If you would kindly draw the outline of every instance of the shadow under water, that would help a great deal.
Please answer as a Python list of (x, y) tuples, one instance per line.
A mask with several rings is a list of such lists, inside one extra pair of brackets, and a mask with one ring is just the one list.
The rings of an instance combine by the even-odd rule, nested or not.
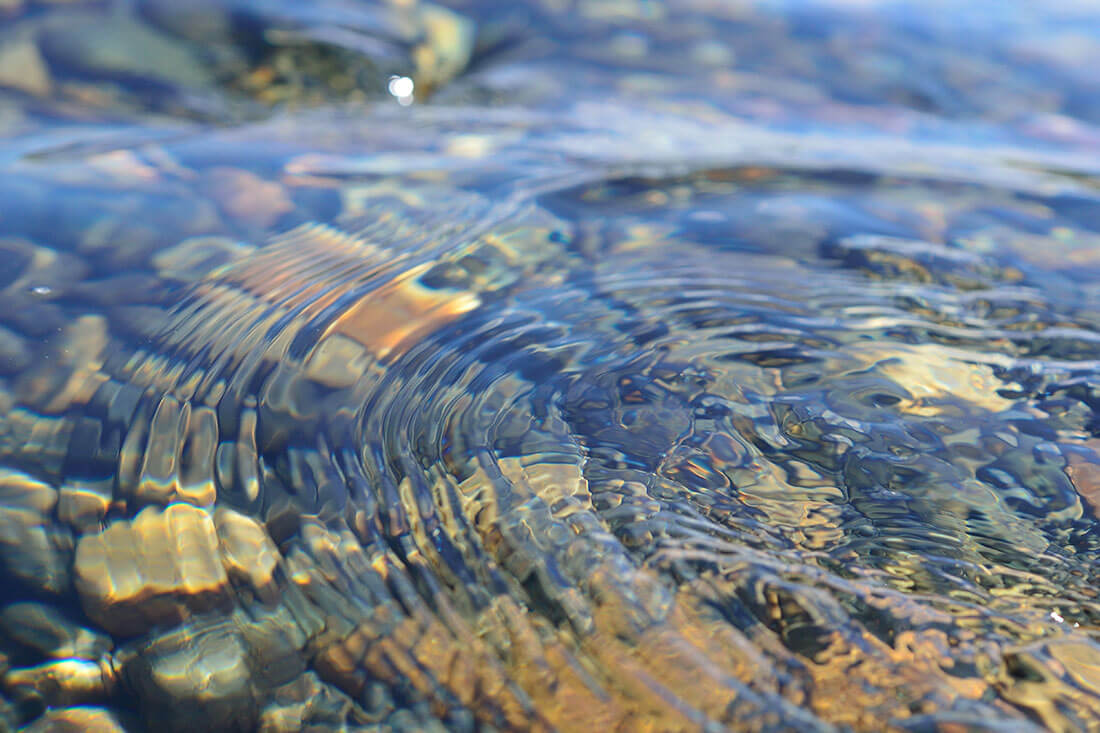
[(1080, 730), (1100, 728), (1100, 157), (1100, 15), (1088, 5), (684, 1), (452, 2), (70, 2), (6, 0), (0, 13), (0, 727), (45, 730)]

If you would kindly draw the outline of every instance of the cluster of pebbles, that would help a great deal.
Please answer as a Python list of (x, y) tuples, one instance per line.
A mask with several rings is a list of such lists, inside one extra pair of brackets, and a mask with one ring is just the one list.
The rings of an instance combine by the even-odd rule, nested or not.
[[(874, 530), (843, 515), (852, 498), (882, 527), (897, 519), (878, 507), (874, 473), (914, 465), (943, 480), (959, 480), (954, 464), (983, 466), (1074, 497), (1061, 512), (1078, 524), (1095, 511), (1097, 445), (1072, 438), (1092, 416), (1083, 398), (1034, 401), (1058, 441), (1044, 441), (989, 416), (1012, 415), (1019, 394), (1077, 394), (1062, 362), (1076, 358), (1093, 314), (1084, 300), (1071, 313), (1055, 301), (1020, 300), (1017, 285), (1037, 276), (1022, 256), (1013, 267), (981, 250), (867, 233), (832, 239), (817, 252), (865, 282), (868, 309), (891, 288), (890, 305), (943, 338), (919, 345), (854, 339), (826, 359), (803, 359), (826, 339), (849, 339), (845, 323), (804, 316), (807, 331), (735, 339), (745, 366), (709, 375), (668, 355), (647, 372), (603, 372), (568, 401), (573, 431), (615, 446), (667, 441), (651, 488), (644, 472), (615, 468), (609, 478), (541, 458), (537, 428), (505, 429), (533, 446), (496, 462), (500, 475), (461, 465), (464, 435), (449, 435), (460, 506), (510, 577), (529, 579), (481, 605), (472, 586), (433, 587), (446, 574), (445, 555), (422, 561), (443, 533), (465, 543), (454, 517), (443, 516), (434, 535), (425, 518), (403, 514), (418, 501), (409, 479), (389, 489), (388, 532), (401, 552), (377, 543), (369, 495), (348, 496), (365, 481), (327, 442), (344, 414), (386, 381), (384, 360), (414, 354), (417, 344), (517, 287), (555, 292), (561, 263), (577, 264), (585, 247), (607, 247), (614, 264), (596, 276), (621, 309), (662, 308), (679, 298), (618, 283), (617, 268), (648, 275), (632, 257), (670, 247), (705, 253), (651, 217), (679, 197), (736, 194), (706, 178), (652, 182), (613, 199), (601, 184), (568, 191), (495, 221), (478, 196), (422, 182), (366, 185), (341, 192), (347, 222), (370, 222), (358, 237), (329, 226), (304, 223), (257, 247), (225, 235), (291, 216), (311, 202), (285, 183), (223, 166), (216, 175), (237, 180), (242, 202), (195, 196), (196, 230), (171, 247), (128, 249), (129, 298), (78, 248), (98, 245), (97, 234), (83, 234), (75, 254), (13, 236), (2, 243), (20, 267), (0, 288), (5, 341), (0, 439), (0, 562), (19, 599), (0, 608), (5, 720), (37, 730), (93, 730), (527, 729), (654, 725), (662, 730), (692, 726), (688, 704), (734, 727), (853, 725), (947, 710), (966, 723), (1019, 706), (1054, 728), (1088, 718), (1100, 694), (1091, 672), (1095, 649), (1083, 634), (1059, 635), (1058, 627), (1091, 628), (1100, 606), (1084, 584), (1063, 588), (1064, 560), (1049, 579), (1021, 569), (1019, 583), (996, 590), (998, 616), (907, 601), (904, 583), (941, 587), (900, 544), (883, 571), (899, 583), (864, 587), (795, 561), (788, 568), (760, 550), (787, 541), (808, 554), (847, 545), (854, 561)], [(685, 553), (711, 556), (670, 508), (689, 501), (750, 537), (750, 550), (723, 548), (705, 572), (661, 553), (629, 583), (643, 601), (619, 596), (613, 552), (577, 553), (592, 584), (547, 598), (531, 587), (544, 560), (541, 534), (510, 538), (499, 507), (501, 480), (571, 517), (604, 512), (611, 527), (626, 516), (625, 546), (651, 548), (662, 531), (686, 531)], [(712, 433), (701, 450), (675, 442), (684, 414), (676, 391), (689, 395), (697, 426), (723, 412), (717, 392), (799, 395), (818, 369), (835, 380), (820, 412), (793, 399), (742, 415), (760, 436), (787, 443), (790, 453), (768, 458)], [(1052, 561), (1052, 537), (1022, 521), (974, 478), (948, 504), (910, 502), (943, 537), (988, 529), (951, 523), (978, 510), (1041, 563)], [(905, 415), (910, 424), (975, 431), (921, 459), (911, 438), (894, 435), (894, 456), (867, 455), (839, 481), (825, 470), (843, 437), (890, 429), (882, 411)], [(727, 292), (749, 300), (811, 275), (800, 266), (750, 259), (755, 275)], [(977, 363), (964, 351), (969, 337), (1020, 357), (1051, 356), (1048, 381), (1033, 384), (1006, 359)], [(168, 150), (107, 161), (116, 177), (179, 174)], [(719, 466), (771, 529), (738, 524), (737, 510), (706, 482), (720, 479)], [(661, 283), (714, 295), (723, 282), (667, 264)], [(485, 410), (500, 410), (530, 383), (519, 374), (484, 388)], [(618, 207), (619, 220), (576, 248), (588, 207)], [(712, 609), (739, 597), (758, 619), (743, 637)], [(853, 607), (898, 629), (886, 642), (847, 616)], [(118, 219), (100, 224), (124, 241), (142, 242), (140, 223)], [(786, 175), (749, 168), (738, 175), (764, 188)], [(382, 242), (440, 247), (422, 262)], [(805, 212), (787, 208), (789, 232), (820, 225)], [(647, 691), (654, 683), (676, 691), (684, 702), (666, 706)], [(677, 600), (659, 600), (663, 573), (679, 579)], [(964, 222), (974, 202), (956, 196), (947, 217)], [(1062, 241), (1068, 252), (1088, 251), (1083, 231)], [(208, 173), (194, 172), (187, 184), (209, 196)], [(869, 372), (877, 379), (873, 400), (856, 399)], [(530, 514), (518, 526), (555, 537)], [(309, 325), (339, 302), (319, 336)], [(845, 605), (809, 589), (822, 581)], [(578, 211), (581, 228), (551, 213)], [(448, 206), (467, 215), (463, 221), (437, 215)], [(697, 685), (699, 668), (722, 683)], [(825, 302), (841, 297), (825, 277)], [(578, 525), (601, 543), (599, 526)], [(652, 203), (638, 214), (631, 195)], [(1030, 207), (1005, 194), (1004, 207)], [(646, 334), (658, 320), (629, 326)], [(882, 201), (909, 201), (885, 189)], [(615, 402), (601, 391), (612, 377)]]
[[(50, 483), (9, 468), (0, 475), (0, 562), (7, 577), (32, 597), (3, 607), (5, 717), (11, 726), (44, 710), (32, 730), (122, 730), (136, 711), (124, 701), (137, 699), (148, 726), (170, 729), (300, 730), (311, 723), (376, 723), (391, 715), (388, 726), (420, 730), (426, 723), (382, 695), (369, 711), (306, 668), (307, 646), (331, 643), (333, 609), (347, 605), (342, 595), (327, 583), (328, 601), (307, 602), (298, 587), (317, 583), (318, 558), (339, 555), (341, 541), (318, 524), (287, 562), (263, 524), (237, 511), (218, 505), (211, 472), (198, 482), (172, 464), (179, 455), (180, 426), (193, 436), (187, 448), (194, 454), (213, 453), (218, 437), (212, 414), (167, 400), (150, 422), (151, 439), (138, 458), (140, 481), (119, 495), (101, 481)], [(60, 364), (40, 363), (15, 393), (24, 397), (35, 391), (47, 397), (42, 415), (12, 408), (10, 385), (3, 392), (5, 454), (47, 462), (64, 454), (80, 427), (45, 415), (60, 415), (90, 398), (97, 387), (96, 372), (109, 345), (105, 316), (89, 313), (68, 324), (49, 346)], [(58, 256), (22, 242), (8, 242), (13, 251), (27, 252), (22, 277), (6, 284), (5, 296), (39, 298), (33, 290), (48, 287), (51, 295), (63, 296), (74, 284), (71, 279), (45, 278)], [(166, 277), (180, 277), (197, 252), (217, 253), (222, 242), (198, 241), (158, 258)], [(24, 371), (36, 347), (6, 327), (3, 360), (8, 377)], [(33, 301), (5, 311), (28, 316), (44, 304)], [(69, 266), (66, 278), (81, 271)]]
[[(178, 365), (131, 351), (130, 383), (111, 382), (112, 339), (109, 322), (122, 334), (187, 331), (196, 349), (223, 337), (216, 330), (248, 317), (249, 303), (238, 302), (203, 332), (200, 318), (184, 312), (174, 330), (155, 290), (198, 282), (228, 263), (239, 263), (239, 287), (272, 295), (272, 273), (294, 261), (296, 246), (324, 258), (339, 249), (341, 233), (310, 226), (256, 258), (254, 248), (223, 236), (195, 236), (165, 251), (131, 251), (132, 284), (144, 279), (122, 302), (94, 297), (117, 284), (96, 282), (80, 259), (14, 237), (2, 243), (18, 267), (0, 290), (4, 302), (1, 451), (8, 461), (56, 474), (50, 482), (7, 467), (0, 476), (0, 565), (28, 599), (3, 607), (5, 717), (10, 725), (32, 718), (34, 729), (121, 730), (139, 720), (151, 728), (292, 731), (315, 725), (383, 725), (394, 730), (443, 729), (430, 710), (393, 698), (404, 664), (428, 663), (444, 679), (455, 661), (431, 656), (418, 661), (414, 649), (396, 646), (375, 661), (374, 681), (347, 681), (345, 644), (356, 644), (362, 613), (338, 577), (366, 560), (354, 536), (337, 534), (321, 519), (293, 505), (268, 507), (266, 524), (219, 502), (219, 491), (258, 492), (255, 406), (242, 412), (239, 442), (219, 440), (218, 404), (226, 384), (204, 385), (206, 404), (156, 393), (151, 413), (140, 412), (143, 392), (178, 377)], [(424, 290), (408, 275), (348, 314), (346, 326), (383, 355), (477, 304), (474, 293)], [(334, 332), (301, 367), (301, 380), (320, 388), (347, 388), (373, 359), (360, 343)], [(239, 169), (213, 173), (237, 178), (244, 205), (219, 199), (218, 209), (244, 228), (291, 205), (283, 188)], [(247, 354), (238, 337), (264, 347), (259, 332), (234, 334), (223, 348)], [(73, 481), (73, 467), (99, 465), (110, 473)], [(72, 318), (67, 306), (75, 299), (99, 309)], [(69, 418), (100, 403), (108, 410), (102, 418)], [(345, 257), (369, 258), (370, 248), (357, 245)], [(126, 440), (106, 434), (121, 419)], [(291, 430), (307, 419), (291, 407)], [(304, 456), (320, 471), (320, 454)]]
[(151, 114), (154, 119), (243, 120), (263, 117), (274, 107), (309, 107), (333, 101), (362, 102), (387, 95), (392, 77), (413, 79), (418, 96), (443, 86), (468, 65), (473, 50), (474, 27), (470, 19), (430, 2), (385, 2), (308, 7), (272, 2), (258, 4), (202, 0), (184, 5), (164, 0), (142, 0), (137, 3), (36, 0), (9, 2), (0, 8), (0, 108), (8, 114), (0, 118), (21, 131), (32, 129), (16, 123), (19, 117), (44, 112), (75, 120), (93, 120), (98, 114), (119, 115)]

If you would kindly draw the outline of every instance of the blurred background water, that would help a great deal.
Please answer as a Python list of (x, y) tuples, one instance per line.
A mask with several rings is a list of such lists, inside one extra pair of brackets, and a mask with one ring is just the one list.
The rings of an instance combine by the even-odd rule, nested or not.
[(1094, 3), (715, 0), (318, 0), (0, 0), (0, 728), (39, 730), (1088, 730), (1100, 728), (1100, 421), (1100, 9)]

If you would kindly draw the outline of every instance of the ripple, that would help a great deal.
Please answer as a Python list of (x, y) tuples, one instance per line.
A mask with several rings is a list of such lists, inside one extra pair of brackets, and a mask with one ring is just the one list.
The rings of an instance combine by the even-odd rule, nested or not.
[[(120, 644), (100, 673), (90, 695), (130, 684), (149, 711), (189, 694), (203, 664), (215, 665), (229, 706), (250, 721), (247, 701), (291, 682), (256, 671), (257, 659), (289, 658), (380, 721), (402, 709), (457, 729), (622, 726), (827, 729), (891, 721), (1008, 719), (1027, 709), (1021, 681), (1054, 668), (1053, 658), (1084, 670), (1100, 609), (1095, 600), (1093, 326), (1089, 302), (1070, 304), (1016, 254), (980, 252), (963, 242), (884, 235), (873, 230), (837, 239), (823, 231), (791, 230), (792, 243), (771, 253), (717, 244), (715, 230), (695, 239), (637, 214), (618, 200), (686, 184), (672, 180), (598, 189), (615, 215), (594, 230), (585, 210), (560, 211), (575, 190), (506, 201), (428, 184), (362, 186), (334, 225), (298, 224), (259, 247), (191, 239), (154, 260), (179, 300), (140, 336), (112, 316), (87, 314), (52, 344), (41, 370), (21, 375), (0, 443), (5, 461), (38, 477), (11, 479), (12, 496), (35, 496), (4, 521), (75, 567), (77, 600)], [(1085, 687), (1060, 681), (1064, 709), (1089, 704)], [(745, 204), (732, 189), (701, 194), (710, 208)], [(68, 535), (44, 529), (63, 495)], [(751, 193), (758, 203), (773, 195), (766, 181)], [(41, 673), (13, 677), (32, 691)], [(161, 548), (173, 548), (173, 565), (157, 561)], [(60, 279), (60, 303), (74, 287)]]

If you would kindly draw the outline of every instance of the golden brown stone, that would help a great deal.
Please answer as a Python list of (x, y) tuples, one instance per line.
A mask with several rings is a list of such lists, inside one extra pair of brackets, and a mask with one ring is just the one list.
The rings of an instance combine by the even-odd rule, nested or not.
[(1100, 649), (1097, 645), (1076, 641), (1051, 641), (1048, 646), (1049, 655), (1064, 668), (1069, 679), (1079, 687), (1094, 697), (1100, 694)]
[(69, 659), (51, 662), (28, 668), (13, 669), (4, 676), (3, 685), (6, 693), (18, 699), (37, 699), (51, 706), (68, 706), (101, 701), (111, 694), (115, 683), (114, 672), (111, 663), (76, 659)]
[(363, 346), (353, 340), (340, 335), (331, 335), (320, 342), (311, 352), (305, 364), (305, 373), (307, 377), (319, 383), (332, 388), (342, 388), (350, 386), (365, 372), (369, 364), (369, 357)]
[(208, 511), (186, 504), (172, 504), (166, 508), (148, 507), (131, 521), (118, 521), (99, 534), (83, 536), (77, 547), (75, 569), (77, 590), (86, 613), (102, 627), (117, 635), (136, 635), (160, 624), (176, 624), (189, 617), (192, 612), (206, 610), (225, 601), (228, 579), (218, 553), (218, 540), (213, 519)]
[(132, 494), (139, 504), (150, 503), (168, 504), (178, 493), (179, 486), (178, 463), (182, 448), (182, 443), (190, 418), (190, 405), (165, 394), (161, 399), (154, 412), (149, 427), (149, 436), (143, 452), (143, 460), (139, 480)]
[(148, 425), (148, 434), (132, 431), (133, 441), (129, 435), (124, 447), (123, 457), (128, 466), (137, 466), (140, 457), (140, 469), (135, 479), (131, 480), (129, 472), (120, 476), (120, 486), (139, 504), (167, 504), (174, 501), (183, 501), (199, 506), (212, 506), (216, 499), (216, 488), (213, 481), (214, 463), (218, 437), (216, 417), (210, 408), (196, 408), (169, 395), (164, 395), (159, 402)]
[(1095, 721), (1100, 712), (1097, 694), (1100, 689), (1100, 646), (1087, 639), (1053, 638), (1006, 651), (993, 684), (1001, 697), (1019, 708), (1026, 710), (1049, 730), (1060, 731), (1091, 729), (1082, 727), (1081, 721)]
[(1100, 514), (1100, 441), (1093, 439), (1085, 441), (1071, 441), (1083, 448), (1089, 449), (1087, 453), (1074, 450), (1069, 450), (1065, 452), (1067, 464), (1064, 470), (1077, 492), (1092, 510), (1094, 514)]
[(97, 707), (73, 707), (48, 710), (45, 714), (25, 729), (26, 733), (125, 733), (125, 729), (111, 711)]
[(44, 516), (52, 512), (58, 501), (58, 493), (56, 489), (42, 481), (18, 471), (0, 468), (0, 504), (5, 508), (16, 508), (26, 510)]
[(216, 453), (219, 442), (219, 434), (216, 413), (210, 407), (192, 407), (179, 466), (179, 479), (178, 494), (181, 499), (200, 506), (208, 506), (213, 504), (217, 495), (216, 485), (214, 480), (215, 472)]
[(111, 496), (107, 493), (92, 487), (67, 485), (61, 487), (57, 507), (58, 519), (67, 524), (79, 533), (92, 532), (99, 529), (111, 503)]
[(280, 554), (263, 526), (251, 518), (227, 508), (219, 507), (213, 515), (218, 537), (223, 565), (230, 578), (240, 583), (249, 585), (259, 594), (268, 597), (272, 591), (273, 575), (280, 560)]
[(429, 267), (424, 265), (412, 269), (368, 294), (345, 311), (328, 329), (325, 335), (342, 334), (361, 344), (381, 359), (396, 350), (400, 352), (421, 337), (438, 329), (479, 306), (480, 300), (476, 294), (468, 292), (452, 292), (428, 289), (419, 283), (418, 279)]

